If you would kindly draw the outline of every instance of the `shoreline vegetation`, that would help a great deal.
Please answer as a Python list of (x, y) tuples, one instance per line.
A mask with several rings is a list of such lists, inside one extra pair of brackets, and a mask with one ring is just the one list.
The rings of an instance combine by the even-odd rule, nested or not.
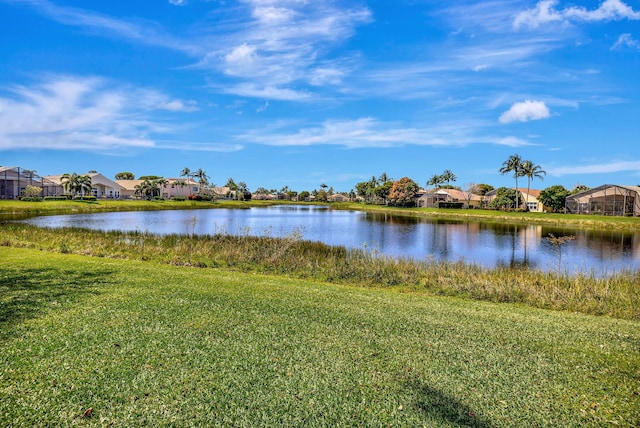
[[(166, 264), (270, 274), (362, 287), (391, 288), (402, 291), (434, 295), (459, 296), (477, 300), (526, 304), (532, 307), (579, 312), (640, 321), (640, 272), (626, 271), (604, 278), (589, 273), (570, 275), (555, 271), (545, 272), (504, 267), (486, 268), (462, 262), (400, 260), (383, 256), (363, 249), (347, 249), (304, 240), (295, 234), (280, 238), (222, 234), (207, 236), (196, 236), (189, 232), (191, 226), (185, 223), (185, 233), (180, 235), (158, 236), (143, 232), (100, 232), (73, 228), (57, 229), (43, 229), (21, 224), (5, 222), (0, 229), (0, 246), (34, 248), (41, 250), (109, 258), (155, 261)], [(215, 206), (230, 208), (275, 205), (273, 201), (200, 203), (134, 201), (111, 201), (90, 204), (56, 203), (51, 206), (29, 203), (26, 213), (44, 215), (46, 206), (50, 213), (90, 212), (141, 209), (211, 208)], [(604, 224), (618, 228), (634, 226), (639, 222), (578, 218), (573, 217), (566, 219), (571, 225)], [(390, 214), (435, 215), (421, 210), (393, 209), (359, 206), (370, 211), (383, 211)], [(0, 205), (0, 214), (10, 211), (15, 217), (21, 202)], [(499, 219), (514, 218), (524, 222), (530, 218), (522, 213), (512, 217), (502, 215)], [(338, 209), (353, 209), (355, 204), (339, 204)]]
[[(195, 224), (185, 224), (185, 234), (161, 236), (140, 232), (102, 232), (77, 228), (47, 229), (4, 220), (20, 217), (20, 203), (0, 203), (0, 426), (306, 426), (473, 426), (478, 428), (524, 426), (596, 427), (607, 425), (631, 427), (640, 425), (640, 313), (639, 272), (625, 272), (613, 278), (573, 277), (525, 270), (487, 269), (461, 263), (415, 262), (385, 258), (369, 252), (305, 241), (295, 234), (282, 238), (230, 235), (194, 236)], [(72, 213), (79, 206), (89, 212), (177, 207), (167, 203), (107, 204), (97, 203), (31, 208), (30, 215)], [(232, 207), (236, 204), (197, 204), (192, 208)]]
[(480, 209), (448, 209), (399, 207), (351, 202), (333, 202), (329, 203), (313, 202), (295, 202), (283, 200), (256, 200), (242, 201), (230, 200), (208, 201), (138, 200), (108, 200), (88, 201), (78, 200), (33, 202), (6, 200), (0, 200), (0, 220), (29, 216), (121, 211), (130, 211), (227, 208), (242, 209), (280, 205), (320, 205), (339, 210), (350, 210), (381, 213), (407, 217), (440, 218), (456, 219), (463, 221), (489, 221), (493, 222), (566, 225), (581, 228), (616, 229), (633, 231), (640, 230), (640, 217), (629, 217), (551, 213), (522, 212)]

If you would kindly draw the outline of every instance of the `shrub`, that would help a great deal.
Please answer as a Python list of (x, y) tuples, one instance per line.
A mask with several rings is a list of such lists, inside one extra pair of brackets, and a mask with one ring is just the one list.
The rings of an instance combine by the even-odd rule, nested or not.
[(31, 197), (21, 197), (20, 199), (21, 201), (30, 202), (39, 202), (43, 201), (43, 198), (39, 196), (33, 196)]
[(437, 202), (436, 206), (437, 208), (448, 209), (459, 209), (463, 208), (464, 204), (464, 202), (447, 202), (439, 201), (441, 202)]
[(75, 200), (94, 201), (97, 201), (97, 197), (92, 195), (89, 195), (85, 196), (78, 196), (73, 199)]
[(200, 201), (202, 200), (202, 196), (200, 195), (190, 194), (189, 196), (188, 194), (188, 199), (191, 200)]
[(178, 196), (173, 198), (173, 201), (185, 201), (186, 199), (186, 198), (182, 196)]
[(47, 201), (64, 201), (70, 199), (69, 195), (60, 195), (56, 196), (48, 196), (44, 197), (44, 200)]

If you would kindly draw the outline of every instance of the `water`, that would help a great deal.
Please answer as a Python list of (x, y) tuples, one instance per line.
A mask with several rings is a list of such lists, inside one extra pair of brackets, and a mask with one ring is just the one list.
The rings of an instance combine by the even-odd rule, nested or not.
[[(79, 227), (100, 230), (136, 231), (157, 234), (189, 234), (212, 235), (218, 233), (277, 237), (293, 236), (334, 245), (363, 249), (394, 257), (402, 257), (420, 260), (466, 261), (488, 267), (504, 266), (513, 267), (525, 266), (546, 271), (556, 271), (560, 260), (560, 269), (569, 273), (584, 272), (604, 276), (626, 269), (640, 270), (640, 232), (598, 231), (551, 226), (513, 224), (416, 218), (354, 211), (331, 210), (324, 207), (278, 206), (266, 208), (117, 212), (36, 217), (23, 221), (42, 227)], [(562, 246), (559, 260), (557, 249), (546, 238), (550, 234), (557, 236), (576, 236), (574, 240)]]

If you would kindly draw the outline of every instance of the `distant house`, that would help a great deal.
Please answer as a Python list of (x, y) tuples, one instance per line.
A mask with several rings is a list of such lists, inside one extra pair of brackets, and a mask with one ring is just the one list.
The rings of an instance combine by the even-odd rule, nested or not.
[[(518, 188), (519, 195), (520, 209), (523, 209), (526, 205), (528, 211), (535, 212), (544, 212), (544, 207), (542, 203), (538, 199), (541, 193), (541, 190), (535, 189)], [(486, 202), (489, 204), (494, 200), (496, 195), (497, 189), (495, 189), (485, 194)]]
[(542, 190), (534, 189), (518, 188), (519, 192), (520, 192), (523, 205), (526, 204), (528, 211), (533, 212), (544, 212), (544, 206), (538, 199)]
[(640, 216), (640, 187), (636, 186), (616, 185), (606, 184), (601, 186), (581, 192), (566, 198), (565, 205), (566, 211), (570, 213), (585, 214), (594, 214), (624, 216)]
[(44, 177), (39, 176), (33, 171), (19, 167), (0, 167), (0, 199), (15, 199), (20, 197), (24, 192), (27, 186), (34, 186), (42, 188), (41, 196), (53, 196), (64, 193), (61, 186)]
[(419, 207), (432, 208), (437, 207), (440, 202), (462, 202), (468, 207), (480, 207), (482, 202), (482, 196), (456, 189), (443, 188), (431, 192), (424, 190), (420, 191), (416, 200), (416, 206)]
[[(91, 195), (101, 198), (117, 199), (121, 197), (121, 193), (123, 190), (122, 186), (99, 173), (89, 173), (81, 175), (84, 175), (90, 176), (92, 185)], [(63, 188), (63, 181), (62, 177), (65, 174), (46, 176), (45, 179), (47, 179), (59, 186)]]
[(333, 194), (327, 197), (327, 200), (330, 202), (349, 202), (349, 197), (345, 195), (337, 193), (338, 194)]
[[(192, 179), (168, 178), (167, 183), (159, 186), (160, 194), (161, 198), (169, 199), (177, 197), (186, 197), (190, 194), (195, 194), (199, 192), (200, 187), (198, 183)], [(116, 183), (123, 187), (123, 191), (121, 193), (121, 198), (128, 199), (137, 197), (136, 192), (136, 187), (143, 183), (145, 180), (136, 179), (134, 180), (116, 180)], [(184, 182), (184, 185), (179, 184)]]

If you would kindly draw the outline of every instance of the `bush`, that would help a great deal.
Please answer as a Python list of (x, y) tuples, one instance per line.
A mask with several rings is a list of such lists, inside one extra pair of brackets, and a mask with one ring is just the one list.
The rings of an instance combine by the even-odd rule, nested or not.
[(48, 196), (44, 197), (44, 200), (47, 201), (65, 201), (70, 199), (69, 195), (61, 195), (57, 196)]
[(185, 201), (186, 199), (186, 198), (182, 196), (177, 196), (179, 197), (175, 197), (174, 196), (173, 201)]
[(191, 200), (196, 201), (200, 201), (202, 200), (202, 196), (200, 195), (190, 194), (189, 196), (188, 194), (188, 199)]
[(445, 202), (441, 201), (436, 203), (436, 207), (438, 208), (447, 209), (459, 209), (463, 208), (464, 204), (464, 202)]
[(43, 201), (43, 198), (38, 196), (34, 196), (32, 197), (21, 197), (20, 199), (21, 201), (30, 202), (39, 202)]
[(79, 196), (74, 198), (74, 200), (92, 201), (97, 201), (97, 197), (92, 195), (88, 195), (88, 196), (79, 197)]

